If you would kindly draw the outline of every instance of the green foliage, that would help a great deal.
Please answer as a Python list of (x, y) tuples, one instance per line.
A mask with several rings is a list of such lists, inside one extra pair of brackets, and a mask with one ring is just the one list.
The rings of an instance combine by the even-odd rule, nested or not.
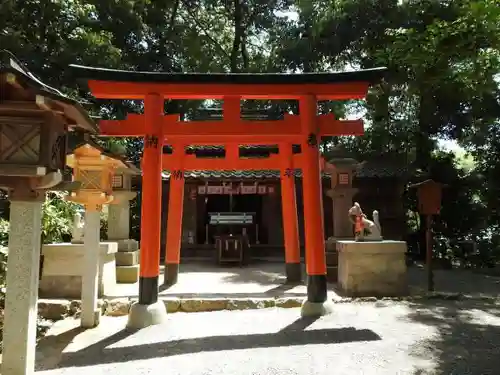
[(65, 242), (70, 240), (73, 224), (73, 218), (79, 207), (79, 205), (65, 200), (66, 193), (58, 192), (49, 192), (42, 207), (42, 242), (46, 244), (57, 242)]

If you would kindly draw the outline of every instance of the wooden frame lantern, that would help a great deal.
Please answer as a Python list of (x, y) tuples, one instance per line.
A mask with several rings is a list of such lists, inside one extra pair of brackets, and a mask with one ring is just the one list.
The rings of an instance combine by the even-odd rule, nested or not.
[(446, 185), (437, 182), (431, 179), (429, 179), (424, 181), (410, 186), (410, 188), (416, 188), (417, 190), (418, 210), (420, 214), (427, 215), (437, 215), (440, 213), (442, 196), (442, 190)]
[[(66, 156), (67, 165), (73, 169), (73, 180), (81, 182), (81, 187), (76, 191), (71, 193), (68, 199), (74, 202), (85, 205), (101, 205), (111, 203), (114, 199), (113, 185), (117, 180), (115, 178), (117, 170), (125, 170), (129, 168), (126, 162), (119, 157), (106, 152), (104, 149), (95, 143), (85, 134), (84, 140), (76, 145), (71, 152)], [(124, 181), (123, 174), (118, 173), (118, 176), (122, 176), (122, 187)]]
[(98, 127), (79, 103), (65, 96), (57, 90), (44, 84), (31, 73), (12, 55), (8, 52), (0, 50), (0, 186), (10, 190), (14, 189), (16, 194), (21, 190), (38, 190), (51, 189), (63, 182), (63, 171), (66, 165), (67, 132), (78, 128), (86, 131), (97, 132)]

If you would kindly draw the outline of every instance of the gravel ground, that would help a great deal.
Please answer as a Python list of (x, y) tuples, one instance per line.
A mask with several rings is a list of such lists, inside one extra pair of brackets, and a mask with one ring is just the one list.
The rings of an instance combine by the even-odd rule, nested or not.
[(215, 374), (226, 375), (285, 375), (289, 374), (318, 375), (385, 374), (389, 375), (424, 374), (499, 375), (500, 361), (500, 306), (469, 301), (432, 301), (417, 303), (382, 301), (374, 303), (336, 304), (334, 314), (314, 320), (298, 318), (299, 309), (269, 309), (246, 311), (171, 314), (167, 324), (132, 332), (123, 331), (126, 317), (114, 318), (104, 317), (99, 328), (82, 332), (74, 321), (68, 320), (56, 323), (40, 346), (37, 360), (38, 374), (55, 375), (145, 374), (194, 375)]

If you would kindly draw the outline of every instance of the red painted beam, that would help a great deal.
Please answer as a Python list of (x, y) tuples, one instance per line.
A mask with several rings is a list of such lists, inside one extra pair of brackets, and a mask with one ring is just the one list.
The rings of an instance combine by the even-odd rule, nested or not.
[[(164, 120), (164, 133), (167, 140), (182, 141), (187, 144), (201, 144), (205, 141), (209, 144), (214, 141), (221, 142), (230, 142), (236, 139), (243, 144), (249, 142), (269, 142), (276, 143), (278, 137), (282, 141), (288, 139), (297, 141), (301, 136), (300, 116), (294, 115), (286, 115), (284, 120), (270, 121), (190, 121), (184, 122), (178, 121), (178, 115), (165, 115)], [(134, 114), (129, 114), (125, 120), (101, 120), (99, 123), (101, 135), (119, 137), (141, 137), (145, 135), (144, 128), (145, 128), (144, 115)], [(331, 136), (354, 135), (364, 135), (363, 120), (336, 120), (333, 114), (316, 116), (319, 124), (319, 134), (324, 137)]]

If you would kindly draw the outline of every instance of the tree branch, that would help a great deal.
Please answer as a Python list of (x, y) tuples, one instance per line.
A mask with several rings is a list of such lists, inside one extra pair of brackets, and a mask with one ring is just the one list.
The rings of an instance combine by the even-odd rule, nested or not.
[(200, 22), (192, 13), (189, 9), (189, 8), (185, 3), (183, 0), (180, 0), (184, 6), (185, 9), (189, 16), (190, 16), (197, 26), (218, 49), (228, 58), (230, 58), (230, 56), (226, 51), (220, 44), (220, 43), (215, 40), (207, 31), (207, 27)]

